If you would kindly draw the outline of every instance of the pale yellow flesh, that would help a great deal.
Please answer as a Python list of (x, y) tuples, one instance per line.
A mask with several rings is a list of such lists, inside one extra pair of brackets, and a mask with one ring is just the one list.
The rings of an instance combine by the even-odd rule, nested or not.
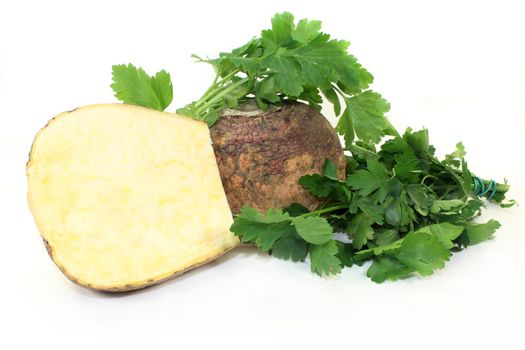
[(238, 244), (238, 240), (229, 230), (232, 217), (221, 182), (206, 124), (186, 117), (127, 105), (92, 105), (56, 116), (35, 138), (27, 168), (29, 205), (41, 234), (50, 246), (53, 259), (69, 277), (86, 286), (104, 290), (133, 289), (159, 281), (211, 259)]

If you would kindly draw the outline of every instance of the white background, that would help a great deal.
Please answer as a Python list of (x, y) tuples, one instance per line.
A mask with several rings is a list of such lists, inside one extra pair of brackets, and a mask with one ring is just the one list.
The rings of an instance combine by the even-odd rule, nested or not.
[[(174, 84), (174, 109), (198, 97), (210, 83), (213, 71), (205, 65), (193, 63), (190, 53), (213, 56), (240, 45), (267, 27), (274, 12), (288, 10), (300, 18), (321, 19), (328, 34), (352, 41), (350, 50), (376, 77), (374, 88), (391, 101), (390, 119), (399, 129), (427, 127), (440, 155), (452, 150), (459, 139), (467, 147), (469, 164), (480, 175), (502, 181), (506, 176), (513, 186), (511, 196), (524, 202), (525, 91), (524, 12), (519, 6), (520, 1), (469, 2), (341, 1), (296, 2), (274, 1), (127, 1), (115, 2), (0, 1), (0, 212), (1, 234), (0, 349), (168, 349), (219, 348), (268, 349), (388, 347), (394, 349), (490, 348), (522, 349), (525, 306), (523, 210), (519, 206), (506, 211), (490, 205), (483, 219), (496, 218), (504, 225), (493, 240), (453, 256), (447, 267), (430, 277), (376, 285), (365, 277), (365, 268), (354, 267), (334, 278), (322, 279), (310, 273), (307, 265), (280, 261), (243, 247), (214, 262), (156, 287), (128, 294), (110, 295), (87, 291), (65, 279), (48, 257), (26, 205), (25, 161), (34, 135), (55, 114), (81, 105), (115, 101), (110, 86), (112, 64), (132, 62), (152, 73), (163, 68), (171, 73)], [(328, 107), (325, 115), (333, 117)]]

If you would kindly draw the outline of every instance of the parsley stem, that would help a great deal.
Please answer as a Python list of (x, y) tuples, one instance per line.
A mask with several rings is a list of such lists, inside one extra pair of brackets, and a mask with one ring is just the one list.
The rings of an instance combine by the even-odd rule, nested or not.
[(207, 99), (211, 96), (212, 96), (223, 88), (223, 86), (224, 82), (228, 80), (235, 75), (241, 71), (237, 69), (224, 76), (222, 79), (219, 80), (219, 75), (216, 75), (214, 81), (210, 87), (205, 92), (199, 100), (195, 103), (195, 107), (197, 107), (201, 105), (206, 102)]
[(353, 144), (346, 149), (353, 153), (357, 153), (366, 154), (366, 155), (377, 159), (378, 158), (380, 158), (380, 156), (376, 153), (369, 150), (363, 147)]
[[(430, 185), (430, 187), (434, 190), (442, 190), (444, 189), (449, 191), (450, 192), (453, 188), (454, 187), (460, 187), (456, 185), (444, 184), (440, 184), (438, 185)], [(505, 193), (509, 190), (510, 186), (506, 184), (497, 183), (496, 186), (496, 192), (500, 192)], [(489, 181), (487, 180), (481, 180), (486, 184), (484, 185), (488, 185)]]
[(320, 215), (329, 212), (341, 209), (346, 209), (348, 208), (348, 204), (343, 204), (345, 205), (339, 205), (313, 211), (300, 215), (298, 216), (301, 217), (306, 217), (314, 215)]
[(345, 93), (341, 90), (334, 84), (332, 84), (332, 88), (341, 95), (342, 98), (343, 96), (343, 99), (346, 99), (347, 97)]
[(206, 110), (211, 105), (219, 100), (233, 90), (242, 85), (248, 81), (248, 78), (244, 78), (236, 82), (230, 84), (225, 88), (215, 95), (209, 100), (202, 105), (201, 107), (197, 108), (197, 114), (199, 114)]

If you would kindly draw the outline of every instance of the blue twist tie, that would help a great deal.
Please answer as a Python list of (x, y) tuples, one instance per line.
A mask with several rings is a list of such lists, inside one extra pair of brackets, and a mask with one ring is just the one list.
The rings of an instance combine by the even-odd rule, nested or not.
[[(494, 180), (490, 180), (490, 181), (486, 187), (483, 181), (483, 180), (478, 177), (473, 177), (474, 186), (474, 190), (473, 191), (475, 195), (480, 196), (486, 196), (490, 201), (496, 192), (496, 183)], [(487, 197), (487, 195), (490, 191), (490, 193)]]

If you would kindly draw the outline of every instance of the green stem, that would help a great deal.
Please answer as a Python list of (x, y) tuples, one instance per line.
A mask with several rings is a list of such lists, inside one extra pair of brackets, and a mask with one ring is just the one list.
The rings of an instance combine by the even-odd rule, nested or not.
[(354, 144), (349, 147), (347, 149), (353, 153), (357, 153), (366, 154), (374, 158), (378, 158), (380, 157), (378, 154), (367, 149)]
[(228, 80), (235, 75), (241, 71), (237, 69), (228, 74), (220, 80), (218, 80), (220, 75), (216, 75), (216, 76), (213, 83), (212, 84), (195, 104), (195, 108), (205, 103), (208, 98), (216, 93), (221, 89), (223, 88), (223, 84)]
[(348, 208), (348, 205), (338, 205), (336, 206), (330, 207), (314, 211), (297, 216), (300, 217), (306, 217), (314, 215), (320, 215), (325, 213), (342, 209)]
[(431, 174), (426, 174), (428, 175), (425, 175), (421, 181), (421, 185), (427, 186), (425, 184), (426, 179), (428, 178), (432, 178), (438, 180), (439, 180), (439, 178)]
[[(449, 193), (450, 191), (454, 185), (449, 185), (450, 184), (446, 184), (442, 185), (432, 185), (428, 186), (430, 187), (434, 190), (438, 190), (447, 189)], [(496, 185), (496, 192), (507, 193), (510, 188), (510, 186), (506, 184), (502, 184), (498, 183)], [(481, 179), (487, 187), (490, 182), (490, 181)], [(460, 187), (456, 185), (455, 185), (456, 187)]]
[[(496, 183), (496, 192), (500, 192), (505, 193), (509, 191), (510, 187), (509, 185), (505, 184)], [(483, 183), (487, 186), (489, 185), (490, 181), (482, 179)]]
[(348, 98), (347, 97), (346, 94), (339, 89), (336, 85), (332, 84), (332, 88), (344, 99)]
[(231, 91), (242, 85), (248, 81), (248, 78), (244, 78), (242, 79), (229, 85), (221, 91), (215, 95), (201, 106), (202, 107), (197, 108), (197, 114), (199, 114), (206, 110), (211, 105), (219, 100), (224, 96), (228, 94)]
[(218, 77), (220, 76), (216, 75), (214, 80), (212, 84), (210, 86), (204, 93), (201, 97), (196, 103), (195, 101), (195, 106), (199, 106), (200, 104), (204, 103), (207, 96), (219, 87), (217, 83)]
[(445, 184), (441, 185), (430, 185), (430, 187), (434, 190), (448, 190), (450, 193), (451, 188), (454, 187), (459, 187), (456, 185)]

